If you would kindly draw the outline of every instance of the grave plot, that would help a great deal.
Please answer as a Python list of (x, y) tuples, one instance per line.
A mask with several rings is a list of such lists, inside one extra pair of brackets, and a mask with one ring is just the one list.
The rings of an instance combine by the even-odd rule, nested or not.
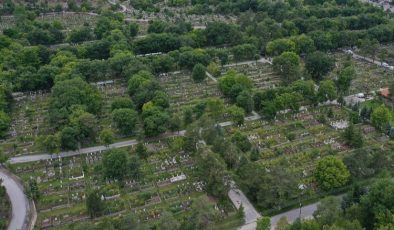
[(109, 81), (105, 81), (93, 83), (90, 84), (97, 87), (103, 99), (103, 105), (102, 110), (98, 118), (100, 128), (110, 128), (112, 123), (111, 115), (112, 109), (111, 111), (111, 106), (114, 99), (118, 97), (129, 97), (127, 93), (127, 84), (125, 81), (121, 80), (107, 80)]
[[(94, 26), (97, 20), (97, 15), (86, 13), (63, 12), (58, 12), (60, 13), (53, 13), (43, 14), (37, 17), (36, 20), (40, 22), (48, 22), (50, 23), (54, 21), (58, 21), (63, 25), (65, 30), (70, 30), (81, 27), (85, 24), (87, 24), (91, 26)], [(2, 16), (0, 22), (0, 31), (4, 31), (2, 30), (15, 26), (15, 20), (13, 16)]]
[(128, 12), (127, 16), (141, 20), (157, 20), (162, 21), (173, 22), (180, 21), (189, 22), (195, 27), (206, 26), (210, 22), (218, 22), (216, 21), (231, 23), (235, 23), (238, 17), (233, 16), (216, 14), (198, 15), (194, 14), (190, 14), (191, 6), (177, 7), (170, 7), (164, 2), (160, 2), (154, 6), (161, 10), (158, 12), (149, 12), (141, 10), (135, 9), (129, 2), (125, 2), (126, 6), (132, 11)]
[[(287, 160), (295, 171), (305, 174), (305, 179), (307, 180), (315, 166), (317, 160), (329, 154), (345, 154), (353, 150), (344, 143), (341, 137), (342, 131), (344, 127), (337, 126), (334, 124), (343, 123), (348, 119), (347, 111), (341, 107), (333, 106), (326, 107), (310, 108), (306, 111), (295, 114), (284, 114), (277, 116), (276, 120), (271, 122), (263, 121), (250, 121), (239, 127), (227, 128), (228, 133), (231, 134), (238, 130), (246, 135), (251, 143), (259, 149), (261, 159), (258, 161), (269, 168), (272, 164), (276, 164), (282, 160)], [(382, 134), (378, 132), (369, 125), (356, 124), (356, 128), (361, 128), (364, 133), (365, 143), (365, 147), (386, 143), (389, 140), (382, 141)], [(326, 115), (329, 108), (333, 113), (332, 117), (326, 116), (324, 123), (320, 117), (322, 113)]]
[[(193, 160), (191, 156), (181, 150), (171, 147), (176, 138), (172, 138), (155, 142), (145, 143), (146, 147), (154, 153), (146, 161), (142, 161), (141, 169), (143, 176), (137, 179), (126, 177), (122, 186), (116, 181), (105, 179), (100, 168), (103, 153), (96, 153), (66, 158), (56, 158), (49, 160), (27, 164), (19, 164), (14, 167), (15, 172), (25, 183), (26, 188), (30, 188), (32, 181), (36, 181), (40, 197), (35, 203), (38, 212), (37, 227), (42, 229), (51, 228), (62, 228), (76, 222), (90, 221), (85, 205), (86, 196), (85, 192), (87, 188), (93, 188), (98, 190), (101, 199), (105, 205), (104, 216), (113, 217), (130, 213), (134, 213), (139, 220), (150, 225), (160, 218), (160, 214), (165, 210), (173, 213), (175, 217), (181, 218), (190, 211), (190, 205), (194, 198), (206, 195), (204, 191), (204, 184), (193, 177)], [(221, 211), (222, 219), (233, 218), (236, 212), (231, 205), (221, 206), (211, 202)]]
[[(348, 94), (351, 95), (356, 94), (362, 92), (368, 92), (378, 90), (381, 88), (387, 87), (394, 82), (393, 72), (382, 67), (360, 60), (351, 59), (356, 72), (356, 75), (351, 84), (350, 89)], [(334, 56), (337, 60), (337, 63), (342, 63), (346, 59), (346, 55), (342, 53), (335, 53)], [(336, 79), (337, 73), (341, 67), (337, 66), (337, 68), (330, 74), (329, 78)]]
[(254, 84), (256, 89), (265, 89), (274, 88), (280, 85), (281, 81), (280, 77), (275, 74), (270, 64), (258, 62), (252, 62), (248, 64), (238, 64), (240, 65), (233, 64), (225, 66), (222, 69), (222, 75), (230, 70), (234, 70), (240, 73), (242, 73), (249, 77), (250, 77)]
[(8, 137), (2, 142), (2, 146), (5, 153), (9, 155), (22, 154), (29, 154), (35, 151), (34, 140), (39, 134), (51, 132), (47, 119), (49, 92), (37, 91), (37, 92), (19, 93), (15, 93), (14, 98), (15, 102), (13, 106), (11, 115), (12, 121)]
[[(50, 93), (49, 92), (37, 91), (38, 92), (18, 93), (14, 95), (15, 102), (11, 114), (12, 121), (7, 138), (2, 141), (2, 146), (5, 153), (10, 156), (21, 154), (32, 154), (38, 152), (37, 146), (33, 145), (37, 136), (50, 134), (55, 132), (55, 130), (51, 128), (48, 118), (48, 109)], [(103, 98), (103, 107), (101, 113), (97, 116), (99, 127), (99, 131), (104, 128), (108, 128), (112, 126), (111, 113), (111, 105), (114, 99), (118, 97), (128, 97), (127, 92), (127, 87), (125, 81), (112, 80), (108, 80), (110, 81), (93, 83), (91, 84), (98, 88)]]
[(95, 25), (97, 20), (98, 16), (93, 14), (85, 13), (63, 12), (59, 12), (61, 13), (52, 13), (39, 16), (36, 20), (40, 21), (41, 22), (52, 22), (56, 20), (60, 22), (61, 22), (65, 29), (70, 30), (74, 30), (72, 29), (78, 28), (86, 24), (87, 24), (92, 27)]
[(170, 73), (159, 75), (159, 80), (169, 96), (170, 100), (170, 109), (173, 111), (182, 112), (186, 108), (191, 106), (199, 100), (211, 97), (221, 97), (222, 95), (219, 91), (217, 87), (217, 82), (213, 81), (212, 79), (208, 78), (202, 83), (195, 83), (192, 79), (189, 73), (183, 72), (174, 72)]

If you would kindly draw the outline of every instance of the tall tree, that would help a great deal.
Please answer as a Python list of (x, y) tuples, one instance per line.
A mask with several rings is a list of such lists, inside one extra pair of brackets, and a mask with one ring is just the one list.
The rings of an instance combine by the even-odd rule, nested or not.
[(333, 156), (327, 156), (318, 162), (315, 174), (315, 178), (319, 185), (321, 189), (328, 191), (332, 189), (341, 187), (345, 185), (348, 181), (350, 174), (348, 170), (342, 161)]
[(296, 53), (292, 52), (285, 52), (278, 56), (273, 59), (273, 67), (274, 71), (280, 75), (283, 79), (285, 82), (290, 83), (298, 79), (299, 79), (300, 71), (300, 61), (299, 57)]
[(319, 81), (322, 80), (325, 75), (331, 71), (334, 67), (335, 62), (333, 58), (330, 57), (326, 54), (320, 51), (316, 51), (308, 55), (307, 56), (305, 60), (305, 67), (307, 71), (312, 77), (315, 81)]

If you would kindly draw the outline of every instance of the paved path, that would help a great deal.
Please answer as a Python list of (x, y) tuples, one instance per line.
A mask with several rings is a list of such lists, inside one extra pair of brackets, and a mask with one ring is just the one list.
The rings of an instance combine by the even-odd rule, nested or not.
[(252, 64), (258, 62), (263, 63), (267, 63), (272, 65), (272, 62), (269, 60), (263, 57), (262, 56), (259, 60), (247, 61), (235, 63), (227, 64), (228, 65), (223, 65), (223, 67), (230, 67), (239, 65), (243, 65)]
[[(282, 217), (286, 217), (289, 223), (292, 223), (296, 221), (300, 216), (300, 209), (298, 208), (285, 212), (271, 217), (271, 229), (275, 229), (277, 223)], [(313, 214), (316, 210), (318, 205), (320, 202), (317, 202), (306, 206), (303, 206), (301, 209), (301, 219), (309, 219), (313, 218)]]
[[(122, 9), (118, 12), (124, 13), (131, 12), (131, 10), (129, 9), (124, 5), (120, 3), (119, 5)], [(108, 0), (108, 3), (112, 5), (116, 5), (117, 3), (113, 0)]]
[(208, 71), (206, 71), (206, 75), (215, 82), (217, 82), (217, 79), (211, 75)]
[[(236, 208), (239, 209), (242, 203), (244, 210), (245, 217), (244, 215), (245, 225), (243, 226), (252, 226), (249, 224), (255, 223), (261, 216), (257, 210), (256, 210), (248, 199), (241, 190), (240, 190), (236, 188), (233, 188), (229, 190), (228, 195), (230, 199)], [(243, 229), (245, 228), (240, 228)]]
[(7, 230), (19, 230), (24, 229), (22, 230), (28, 229), (28, 211), (30, 208), (30, 203), (26, 196), (24, 192), (23, 186), (20, 184), (18, 180), (3, 168), (0, 165), (0, 177), (3, 181), (2, 185), (5, 186), (6, 189), (12, 205), (12, 218)]
[[(13, 157), (9, 159), (9, 163), (14, 164), (31, 162), (43, 160), (47, 160), (52, 158), (63, 157), (68, 157), (91, 153), (96, 152), (101, 152), (113, 148), (120, 148), (132, 146), (137, 144), (139, 142), (134, 139), (132, 140), (123, 141), (112, 144), (107, 147), (103, 145), (93, 147), (83, 148), (77, 151), (69, 151), (61, 152), (58, 154), (51, 154), (47, 153), (34, 155), (26, 155)], [(166, 137), (184, 136), (187, 130), (183, 130), (178, 132), (162, 134)], [(253, 116), (245, 117), (245, 121), (252, 121), (257, 120), (261, 118), (256, 112)], [(234, 123), (232, 121), (223, 122), (218, 124), (223, 127), (230, 126)]]

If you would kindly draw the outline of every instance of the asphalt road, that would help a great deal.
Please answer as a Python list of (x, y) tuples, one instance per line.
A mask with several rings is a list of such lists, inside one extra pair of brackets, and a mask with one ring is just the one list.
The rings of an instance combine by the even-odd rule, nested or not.
[[(98, 152), (104, 151), (113, 148), (119, 148), (132, 146), (137, 144), (139, 142), (136, 139), (119, 142), (112, 144), (108, 147), (102, 145), (100, 146), (91, 147), (87, 148), (83, 148), (77, 151), (69, 151), (61, 152), (58, 154), (51, 154), (47, 153), (34, 155), (26, 155), (14, 157), (10, 158), (8, 162), (11, 164), (24, 163), (50, 159), (60, 157), (68, 157)], [(187, 130), (182, 130), (182, 131), (171, 133), (163, 134), (167, 137), (184, 136)], [(252, 121), (257, 120), (261, 118), (258, 114), (254, 112), (252, 116), (246, 117), (245, 118), (246, 121)], [(226, 122), (218, 123), (223, 127), (229, 126), (233, 124), (230, 120)]]
[[(285, 217), (286, 217), (289, 223), (292, 223), (297, 220), (300, 216), (300, 210), (301, 209), (297, 208), (277, 215), (271, 217), (271, 229), (275, 229), (275, 227), (280, 218)], [(304, 206), (303, 206), (301, 210), (301, 219), (309, 219), (313, 218), (313, 214), (316, 210), (319, 203), (319, 202)]]
[(252, 224), (250, 223), (256, 222), (257, 219), (261, 217), (261, 216), (257, 210), (256, 210), (242, 191), (236, 188), (232, 188), (228, 193), (229, 198), (238, 210), (242, 203), (242, 205), (244, 209), (245, 217), (244, 216), (245, 221), (245, 225)]
[(25, 194), (24, 193), (23, 186), (11, 176), (0, 166), (0, 177), (3, 181), (2, 185), (5, 186), (6, 190), (11, 202), (12, 208), (12, 218), (10, 223), (7, 230), (16, 230), (27, 229), (27, 223), (29, 206), (30, 204)]

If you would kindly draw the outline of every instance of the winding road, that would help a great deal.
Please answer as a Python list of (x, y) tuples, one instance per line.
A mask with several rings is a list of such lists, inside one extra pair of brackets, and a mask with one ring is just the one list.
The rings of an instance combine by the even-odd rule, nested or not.
[(0, 177), (2, 180), (2, 184), (6, 189), (9, 198), (12, 206), (12, 218), (10, 223), (7, 230), (22, 230), (29, 229), (29, 213), (31, 208), (30, 206), (30, 202), (26, 196), (24, 192), (23, 186), (16, 177), (0, 166)]

